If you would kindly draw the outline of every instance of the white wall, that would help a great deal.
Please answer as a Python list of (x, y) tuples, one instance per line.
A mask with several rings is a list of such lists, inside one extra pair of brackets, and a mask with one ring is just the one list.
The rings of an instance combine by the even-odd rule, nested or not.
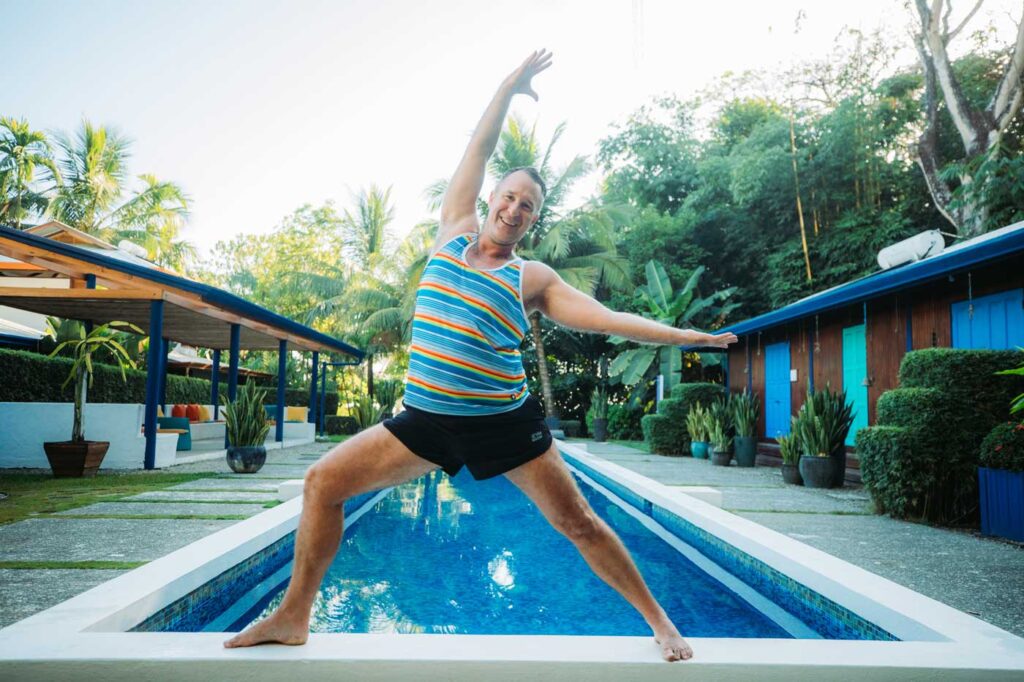
[[(43, 442), (70, 440), (73, 418), (73, 403), (28, 403), (0, 402), (0, 468), (48, 468), (49, 464), (43, 448)], [(101, 469), (138, 469), (144, 467), (145, 439), (141, 432), (144, 415), (144, 406), (139, 404), (87, 404), (84, 415), (84, 433), (87, 440), (111, 442)], [(157, 434), (156, 467), (161, 468), (174, 464), (178, 435), (174, 434)]]

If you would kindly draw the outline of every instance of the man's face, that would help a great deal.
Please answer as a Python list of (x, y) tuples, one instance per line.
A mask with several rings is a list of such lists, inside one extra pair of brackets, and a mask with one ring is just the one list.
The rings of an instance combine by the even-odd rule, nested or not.
[(491, 241), (503, 245), (514, 245), (519, 242), (526, 232), (539, 219), (542, 202), (541, 189), (527, 173), (519, 171), (502, 180), (489, 197), (489, 211), (484, 229)]

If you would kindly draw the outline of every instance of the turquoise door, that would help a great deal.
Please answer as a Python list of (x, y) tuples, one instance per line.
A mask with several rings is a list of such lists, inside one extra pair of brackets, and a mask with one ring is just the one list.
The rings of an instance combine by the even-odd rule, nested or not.
[(865, 324), (843, 328), (843, 344), (842, 348), (843, 364), (843, 387), (847, 395), (847, 402), (851, 405), (853, 412), (853, 422), (846, 440), (846, 445), (853, 445), (857, 431), (868, 425), (868, 398)]
[(774, 438), (780, 434), (785, 435), (790, 433), (791, 402), (790, 397), (790, 350), (788, 341), (765, 346), (765, 437)]
[(972, 302), (962, 301), (951, 305), (952, 336), (952, 344), (953, 348), (1006, 350), (1024, 346), (1024, 289), (1017, 289), (976, 298)]

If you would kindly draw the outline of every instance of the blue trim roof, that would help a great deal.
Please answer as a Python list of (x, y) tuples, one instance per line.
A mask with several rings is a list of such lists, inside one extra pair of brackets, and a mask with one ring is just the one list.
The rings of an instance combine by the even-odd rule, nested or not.
[(992, 262), (1024, 252), (1024, 222), (1014, 225), (950, 248), (942, 253), (911, 264), (873, 274), (813, 295), (773, 311), (727, 326), (719, 331), (742, 335), (760, 331), (825, 311), (874, 299), (973, 267)]
[(30, 246), (39, 248), (68, 257), (197, 295), (205, 302), (249, 319), (267, 324), (294, 335), (361, 359), (365, 357), (365, 352), (332, 337), (220, 289), (150, 267), (141, 266), (68, 244), (41, 237), (0, 225), (0, 236)]

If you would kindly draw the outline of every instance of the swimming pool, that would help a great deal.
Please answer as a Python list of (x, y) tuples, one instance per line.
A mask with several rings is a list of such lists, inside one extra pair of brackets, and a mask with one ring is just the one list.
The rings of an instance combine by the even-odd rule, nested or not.
[[(222, 631), (241, 627), (273, 605), (289, 574), (290, 542), (302, 501), (295, 499), (205, 539), (0, 632), (0, 663), (12, 671), (86, 674), (107, 679), (175, 679), (197, 673), (250, 679), (279, 678), (300, 660), (304, 679), (327, 679), (343, 673), (361, 679), (503, 679), (555, 675), (562, 679), (666, 679), (680, 675), (676, 666), (700, 667), (702, 677), (728, 679), (746, 673), (772, 680), (847, 674), (894, 679), (941, 673), (948, 679), (998, 679), (1024, 670), (1024, 641), (992, 626), (746, 520), (689, 497), (567, 445), (559, 445), (598, 512), (622, 535), (655, 593), (695, 647), (696, 659), (684, 664), (663, 664), (642, 620), (614, 592), (595, 579), (566, 541), (549, 529), (514, 488), (501, 481), (482, 484), (439, 476), (350, 502), (346, 545), (330, 572), (318, 603), (314, 633), (306, 646), (221, 650)], [(517, 521), (495, 529), (488, 527), (509, 517)], [(401, 542), (380, 545), (400, 532)]]

